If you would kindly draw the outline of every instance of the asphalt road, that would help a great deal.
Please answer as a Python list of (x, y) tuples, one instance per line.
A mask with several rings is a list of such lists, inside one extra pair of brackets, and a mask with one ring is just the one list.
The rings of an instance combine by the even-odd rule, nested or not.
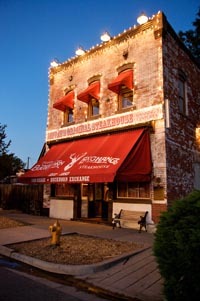
[(48, 300), (55, 301), (107, 301), (107, 299), (103, 299), (96, 296), (97, 295), (87, 293), (83, 291), (78, 290), (74, 287), (63, 284), (56, 281), (53, 281), (43, 277), (35, 276), (35, 273), (31, 275), (31, 271), (29, 269), (29, 273), (26, 273), (20, 263), (10, 261), (4, 257), (0, 257), (0, 301), (44, 301)]

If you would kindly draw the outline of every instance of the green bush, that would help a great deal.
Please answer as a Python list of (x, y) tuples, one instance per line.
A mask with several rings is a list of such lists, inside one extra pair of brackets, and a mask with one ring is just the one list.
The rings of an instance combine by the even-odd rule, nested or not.
[(153, 248), (154, 254), (156, 257), (161, 275), (164, 280), (164, 295), (168, 301), (186, 301), (199, 300), (200, 296), (200, 191), (195, 190), (188, 196), (180, 200), (175, 201), (172, 207), (170, 207), (168, 211), (162, 214), (158, 225)]

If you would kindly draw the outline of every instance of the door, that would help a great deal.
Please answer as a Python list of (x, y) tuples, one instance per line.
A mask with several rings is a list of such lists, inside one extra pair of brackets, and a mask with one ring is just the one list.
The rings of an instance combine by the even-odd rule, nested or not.
[(104, 185), (101, 183), (90, 183), (88, 184), (82, 184), (82, 212), (81, 217), (86, 217), (86, 210), (87, 212), (87, 217), (90, 218), (101, 218), (106, 215), (105, 210), (105, 205), (103, 205), (104, 201), (103, 202), (104, 192)]

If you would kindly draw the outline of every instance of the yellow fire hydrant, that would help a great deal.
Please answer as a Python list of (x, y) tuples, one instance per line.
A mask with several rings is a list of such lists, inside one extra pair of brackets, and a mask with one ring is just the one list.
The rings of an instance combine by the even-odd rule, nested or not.
[(62, 228), (58, 220), (53, 224), (54, 225), (49, 226), (49, 229), (51, 233), (52, 237), (51, 242), (51, 244), (55, 246), (59, 246), (60, 244), (60, 238), (62, 230)]

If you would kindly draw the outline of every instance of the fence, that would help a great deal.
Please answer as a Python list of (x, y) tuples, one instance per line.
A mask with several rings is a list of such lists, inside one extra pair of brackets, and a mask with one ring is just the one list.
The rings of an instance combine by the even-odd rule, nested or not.
[(5, 209), (15, 209), (20, 210), (26, 213), (38, 215), (42, 214), (43, 198), (43, 185), (27, 185), (5, 184), (0, 184), (0, 208)]

